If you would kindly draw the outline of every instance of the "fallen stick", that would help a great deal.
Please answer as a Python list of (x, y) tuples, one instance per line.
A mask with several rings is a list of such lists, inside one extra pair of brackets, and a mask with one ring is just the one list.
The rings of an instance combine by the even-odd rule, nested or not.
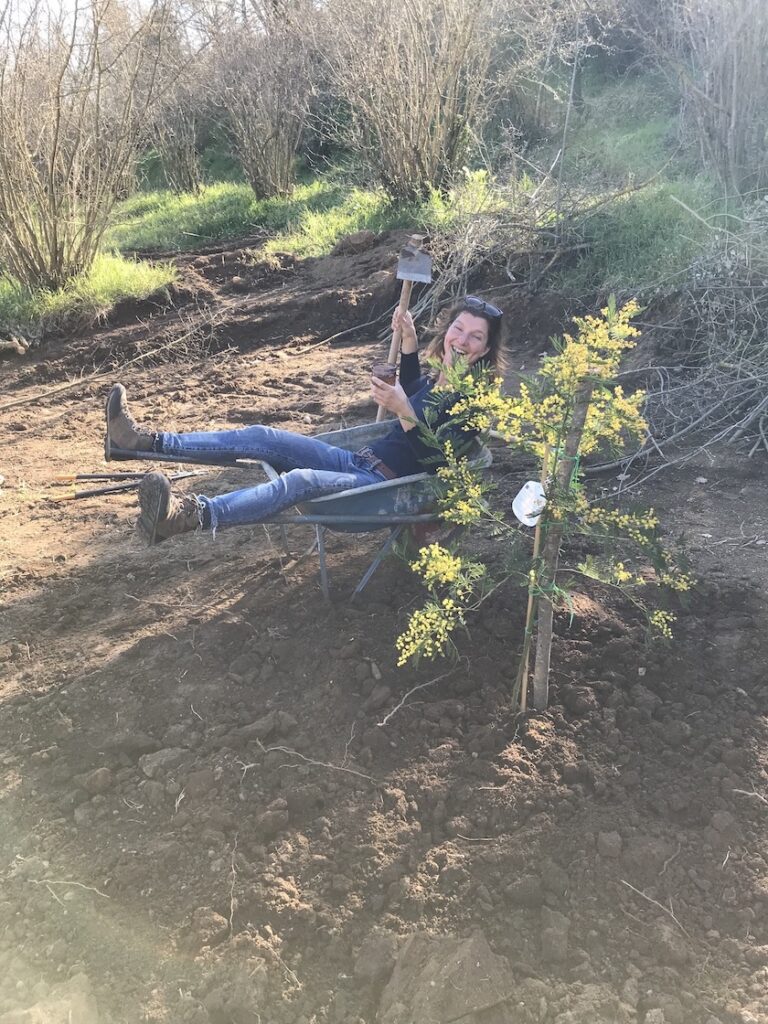
[[(127, 481), (107, 486), (62, 494), (45, 496), (46, 500), (57, 502), (73, 500), (125, 491), (137, 488), (141, 483), (146, 473), (142, 473)], [(172, 482), (194, 476), (205, 475), (198, 471), (187, 471), (174, 474), (169, 477)]]

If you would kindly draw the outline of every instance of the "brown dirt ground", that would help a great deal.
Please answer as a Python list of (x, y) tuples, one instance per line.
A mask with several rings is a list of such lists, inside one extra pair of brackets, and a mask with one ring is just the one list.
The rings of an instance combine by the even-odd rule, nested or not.
[[(379, 315), (394, 298), (395, 239), (386, 235), (362, 255), (260, 266), (242, 249), (183, 258), (173, 306), (148, 302), (74, 338), (51, 339), (24, 358), (3, 364), (0, 512), (0, 697), (0, 1021), (226, 1024), (449, 1024), (631, 1024), (720, 1024), (768, 1021), (768, 800), (765, 560), (768, 520), (764, 456), (746, 460), (736, 452), (666, 471), (643, 488), (673, 535), (685, 534), (699, 584), (671, 646), (648, 646), (636, 614), (592, 590), (558, 619), (552, 708), (521, 722), (512, 715), (507, 697), (525, 608), (520, 590), (499, 590), (463, 641), (460, 664), (397, 670), (393, 642), (420, 590), (401, 561), (388, 560), (356, 606), (345, 600), (372, 551), (371, 537), (334, 537), (329, 548), (336, 601), (324, 606), (306, 534), (295, 528), (289, 560), (262, 526), (145, 549), (131, 533), (135, 499), (129, 494), (54, 504), (54, 474), (101, 470), (102, 402), (113, 376), (122, 379), (146, 422), (188, 428), (259, 421), (312, 432), (372, 418), (365, 370), (375, 346), (365, 329), (316, 348), (316, 342)], [(514, 312), (513, 364), (529, 367), (566, 312), (552, 295), (528, 304), (499, 290)], [(417, 961), (433, 991), (443, 984), (423, 966), (442, 949), (445, 962), (477, 957), (474, 984), (432, 1009), (410, 970)], [(494, 473), (512, 495), (531, 469), (499, 452)], [(228, 488), (242, 476), (213, 471), (197, 489)], [(447, 673), (390, 715), (408, 689)], [(165, 356), (124, 363), (173, 341)], [(493, 537), (475, 542), (492, 556)]]

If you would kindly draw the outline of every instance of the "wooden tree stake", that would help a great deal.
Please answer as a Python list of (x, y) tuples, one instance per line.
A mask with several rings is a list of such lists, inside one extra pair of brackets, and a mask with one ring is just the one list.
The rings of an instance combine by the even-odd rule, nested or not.
[[(528, 601), (525, 625), (523, 648), (516, 683), (516, 688), (520, 696), (520, 709), (523, 714), (527, 711), (528, 676), (530, 651), (533, 627), (533, 621), (536, 607), (535, 588), (535, 581), (529, 582)], [(542, 488), (546, 488), (549, 471), (550, 446), (545, 443), (542, 458), (541, 482)], [(532, 566), (536, 566), (540, 550), (542, 514), (535, 528), (532, 561)]]

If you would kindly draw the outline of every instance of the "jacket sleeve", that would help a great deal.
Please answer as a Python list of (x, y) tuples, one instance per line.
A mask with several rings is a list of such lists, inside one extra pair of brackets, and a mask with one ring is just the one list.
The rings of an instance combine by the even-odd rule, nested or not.
[(401, 354), (399, 376), (400, 383), (406, 393), (409, 397), (422, 380), (418, 352)]
[(474, 429), (466, 429), (450, 415), (449, 411), (460, 396), (455, 393), (445, 395), (439, 403), (426, 403), (424, 409), (418, 411), (419, 424), (411, 430), (404, 433), (415, 456), (425, 469), (432, 471), (445, 463), (441, 448), (436, 446), (429, 434), (435, 434), (439, 446), (450, 440), (455, 455), (460, 457), (466, 453), (478, 432)]

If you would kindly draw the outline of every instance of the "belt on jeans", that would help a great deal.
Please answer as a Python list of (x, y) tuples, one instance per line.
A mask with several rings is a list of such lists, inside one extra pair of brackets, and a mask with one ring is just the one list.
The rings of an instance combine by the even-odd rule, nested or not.
[(392, 480), (398, 478), (398, 474), (383, 462), (370, 447), (366, 446), (357, 451), (355, 454), (365, 460), (368, 464), (367, 468), (377, 471), (387, 479)]

